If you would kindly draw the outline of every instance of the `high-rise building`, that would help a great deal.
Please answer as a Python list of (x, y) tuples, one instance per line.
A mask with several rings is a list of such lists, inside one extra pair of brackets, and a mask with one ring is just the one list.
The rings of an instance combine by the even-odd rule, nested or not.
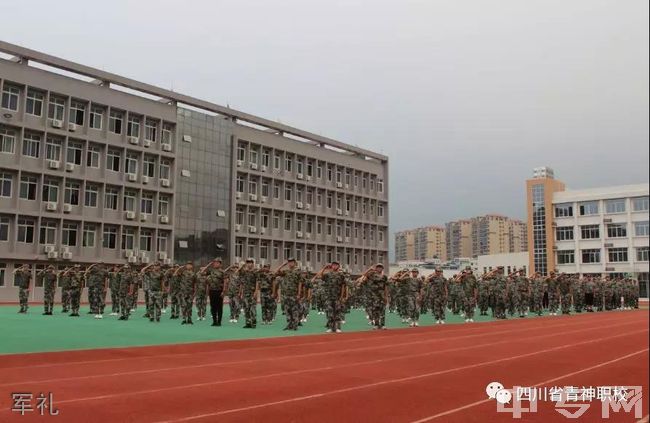
[[(10, 275), (16, 266), (28, 261), (42, 267), (51, 262), (59, 266), (103, 260), (108, 263), (146, 263), (154, 260), (203, 263), (219, 255), (229, 262), (249, 257), (277, 266), (292, 255), (306, 268), (316, 269), (335, 259), (355, 273), (376, 262), (387, 263), (388, 207), (387, 156), (266, 119), (1, 41), (0, 51), (14, 58), (0, 60), (0, 300), (18, 298)], [(42, 290), (37, 289), (31, 294), (38, 298)]]
[(463, 219), (446, 223), (446, 246), (448, 259), (459, 258), (467, 258), (472, 257), (473, 251), (473, 242), (472, 219)]
[(428, 226), (399, 232), (395, 233), (395, 251), (396, 261), (425, 261), (437, 259), (445, 262), (447, 258), (446, 249), (446, 231), (444, 227), (436, 226)]

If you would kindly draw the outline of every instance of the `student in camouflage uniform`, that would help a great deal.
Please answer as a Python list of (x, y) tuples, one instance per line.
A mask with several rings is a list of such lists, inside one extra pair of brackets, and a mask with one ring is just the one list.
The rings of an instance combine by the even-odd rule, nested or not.
[(585, 306), (585, 298), (584, 289), (585, 285), (584, 280), (577, 275), (573, 275), (570, 279), (571, 283), (572, 295), (574, 312), (581, 313)]
[(543, 299), (545, 290), (544, 287), (545, 282), (544, 278), (542, 278), (540, 273), (536, 272), (533, 276), (531, 280), (531, 312), (541, 316), (543, 312)]
[(571, 280), (569, 276), (564, 273), (561, 273), (558, 278), (558, 289), (560, 294), (562, 314), (570, 314), (571, 308)]
[(443, 276), (443, 272), (441, 268), (436, 268), (435, 272), (428, 278), (427, 283), (429, 294), (428, 298), (433, 318), (436, 320), (436, 324), (445, 324), (445, 310), (448, 292), (447, 281)]
[(516, 308), (520, 318), (525, 317), (528, 313), (528, 307), (530, 300), (530, 283), (528, 279), (525, 274), (525, 270), (523, 268), (518, 270), (518, 275), (516, 278), (516, 287), (517, 295)]
[(43, 315), (53, 315), (54, 298), (55, 296), (57, 284), (57, 273), (53, 265), (49, 265), (47, 268), (40, 272), (39, 271), (38, 277), (42, 279), (43, 283), (44, 293), (44, 310)]
[(475, 310), (477, 294), (477, 282), (470, 266), (467, 266), (460, 277), (460, 283), (463, 294), (463, 310), (466, 322), (473, 322), (473, 320)]
[(348, 289), (344, 273), (340, 271), (340, 264), (334, 260), (330, 265), (324, 267), (319, 273), (319, 277), (323, 282), (323, 287), (325, 291), (325, 307), (327, 322), (326, 326), (328, 333), (334, 332), (341, 333), (341, 324), (344, 319), (344, 303), (348, 296)]
[(460, 312), (462, 304), (462, 301), (460, 297), (461, 293), (460, 284), (458, 283), (458, 279), (455, 277), (449, 280), (448, 286), (449, 290), (448, 305), (453, 315), (458, 315)]
[(504, 268), (502, 266), (498, 266), (493, 276), (489, 276), (494, 279), (494, 290), (493, 294), (494, 298), (494, 314), (497, 319), (507, 319), (506, 313), (507, 299), (508, 281), (503, 272)]
[[(302, 286), (303, 282), (300, 272), (297, 268), (296, 260), (291, 258), (286, 262), (274, 273), (281, 276), (280, 289), (281, 301), (283, 310), (287, 321), (287, 326), (283, 330), (298, 330), (300, 311), (299, 301), (302, 294)], [(283, 270), (285, 266), (287, 269)]]
[(237, 323), (239, 319), (241, 311), (241, 300), (239, 296), (240, 288), (240, 282), (237, 270), (241, 267), (238, 263), (234, 266), (231, 266), (228, 273), (230, 282), (228, 288), (228, 292), (230, 315), (230, 323)]
[[(131, 308), (131, 312), (135, 312), (137, 310), (137, 306), (139, 294), (139, 289), (142, 287), (143, 283), (141, 276), (136, 266), (132, 267), (133, 275), (133, 288), (129, 297), (129, 304)], [(142, 317), (147, 317), (146, 315)]]
[(66, 268), (61, 272), (59, 277), (61, 288), (61, 294), (62, 312), (67, 314), (70, 310), (71, 301), (70, 290), (70, 275), (66, 272), (71, 268)]
[(26, 313), (28, 309), (28, 300), (31, 287), (32, 272), (30, 267), (28, 264), (24, 264), (15, 270), (14, 271), (15, 284), (19, 289), (19, 299), (20, 309), (18, 313)]
[(87, 282), (89, 303), (91, 313), (94, 314), (96, 319), (100, 319), (103, 317), (101, 313), (103, 308), (102, 301), (106, 287), (106, 280), (108, 276), (108, 272), (102, 262), (89, 266), (84, 273), (84, 276)]
[(120, 315), (119, 320), (128, 320), (131, 308), (129, 303), (133, 282), (133, 278), (132, 271), (127, 263), (119, 271), (117, 276), (118, 282), (118, 292)]
[(227, 273), (222, 268), (222, 261), (220, 258), (216, 258), (206, 266), (205, 271), (207, 274), (207, 286), (210, 303), (210, 309), (213, 322), (211, 326), (221, 326), (223, 311), (223, 304), (225, 295), (227, 291), (227, 286), (228, 282)]
[(315, 275), (312, 279), (312, 288), (313, 304), (318, 315), (324, 315), (325, 311), (325, 298), (322, 280)]
[(618, 310), (622, 309), (622, 297), (624, 296), (623, 283), (621, 278), (617, 277), (615, 280), (614, 287), (614, 300), (613, 298), (614, 303), (613, 308)]
[(178, 269), (176, 273), (180, 280), (180, 288), (181, 312), (183, 318), (182, 325), (188, 324), (193, 325), (192, 317), (193, 311), (193, 302), (196, 290), (196, 276), (193, 267), (194, 267), (192, 262), (187, 262), (185, 266)]
[(264, 264), (260, 270), (256, 273), (257, 283), (259, 288), (262, 318), (262, 324), (266, 325), (271, 324), (274, 317), (273, 313), (276, 306), (276, 302), (274, 296), (274, 280), (273, 276), (270, 272), (270, 264)]
[(257, 281), (257, 273), (254, 266), (254, 260), (250, 258), (245, 261), (244, 267), (238, 271), (239, 287), (238, 296), (241, 300), (244, 311), (245, 321), (246, 322), (244, 328), (256, 328), (257, 319), (257, 295), (259, 291), (259, 287)]
[(181, 266), (177, 265), (172, 268), (168, 274), (169, 282), (170, 286), (169, 291), (171, 307), (170, 319), (178, 319), (180, 315), (181, 304), (180, 291), (180, 277), (177, 275), (181, 268)]
[(84, 274), (79, 264), (77, 264), (68, 270), (70, 278), (70, 294), (71, 312), (70, 316), (75, 317), (79, 317), (79, 312), (81, 295), (84, 285)]
[(558, 287), (558, 279), (556, 271), (551, 271), (550, 276), (546, 280), (548, 296), (549, 303), (548, 307), (550, 315), (557, 315), (558, 310), (560, 301), (560, 297)]
[(593, 277), (594, 285), (594, 308), (598, 311), (603, 311), (605, 304), (603, 300), (604, 294), (604, 282), (600, 274)]
[(594, 278), (590, 275), (586, 275), (584, 282), (584, 293), (586, 312), (594, 312), (594, 303), (595, 285)]
[(110, 315), (115, 316), (119, 315), (119, 268), (117, 265), (112, 267), (108, 274), (110, 293), (111, 291), (111, 311)]
[(478, 286), (478, 305), (479, 311), (481, 316), (486, 316), (488, 315), (487, 311), (490, 305), (490, 284), (488, 279), (484, 279), (484, 277), (480, 277), (477, 282)]
[(195, 300), (197, 311), (197, 319), (200, 321), (204, 321), (206, 317), (207, 307), (208, 290), (207, 283), (207, 275), (205, 272), (206, 268), (204, 267), (199, 270), (196, 275), (196, 296)]
[(408, 317), (409, 326), (414, 327), (418, 326), (419, 316), (419, 303), (422, 301), (423, 291), (422, 281), (419, 277), (419, 270), (415, 268), (411, 270), (410, 275), (403, 276), (401, 282), (405, 284), (406, 288), (406, 313)]
[(516, 309), (516, 305), (518, 301), (517, 280), (516, 271), (512, 271), (507, 278), (507, 288), (506, 297), (507, 295), (506, 304), (508, 313), (511, 317), (515, 315)]
[(367, 310), (369, 317), (369, 322), (373, 325), (373, 329), (386, 329), (385, 324), (385, 316), (389, 293), (388, 280), (384, 273), (384, 269), (383, 264), (379, 263), (366, 271), (358, 280), (357, 287), (363, 288), (367, 296)]
[(304, 282), (303, 288), (303, 292), (301, 300), (301, 304), (300, 322), (303, 323), (307, 322), (307, 318), (311, 307), (312, 296), (313, 292), (312, 291), (313, 287), (312, 280), (313, 275), (311, 275), (306, 271), (302, 271), (301, 275)]
[(140, 272), (146, 281), (149, 292), (149, 300), (147, 314), (151, 322), (160, 322), (162, 306), (162, 292), (165, 290), (164, 275), (161, 268), (160, 263), (156, 262), (143, 268)]

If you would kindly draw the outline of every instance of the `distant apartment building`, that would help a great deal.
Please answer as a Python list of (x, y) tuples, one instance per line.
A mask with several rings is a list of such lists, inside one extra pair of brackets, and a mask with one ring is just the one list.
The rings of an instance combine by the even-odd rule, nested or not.
[(395, 252), (397, 262), (410, 261), (428, 261), (436, 259), (443, 261), (447, 261), (445, 228), (438, 226), (428, 226), (399, 232), (395, 233)]
[(446, 223), (446, 245), (448, 258), (450, 259), (462, 257), (471, 257), (473, 252), (472, 219), (464, 219)]

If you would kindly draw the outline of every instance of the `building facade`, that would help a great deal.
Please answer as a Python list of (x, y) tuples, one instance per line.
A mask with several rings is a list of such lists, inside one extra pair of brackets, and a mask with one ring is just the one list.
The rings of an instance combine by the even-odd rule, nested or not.
[[(0, 300), (18, 298), (11, 274), (17, 265), (27, 262), (43, 267), (51, 262), (60, 267), (97, 262), (146, 264), (155, 260), (204, 263), (218, 255), (230, 263), (249, 257), (276, 265), (294, 255), (304, 267), (316, 269), (336, 258), (350, 271), (359, 272), (375, 262), (387, 263), (388, 203), (388, 157), (302, 130), (69, 61), (0, 41), (0, 94)], [(35, 299), (41, 295), (39, 287), (31, 292)]]
[(428, 226), (399, 232), (395, 233), (395, 254), (397, 262), (414, 261), (447, 261), (446, 242), (446, 228), (439, 226)]
[(464, 219), (446, 223), (446, 246), (448, 259), (459, 258), (467, 258), (472, 257), (473, 249), (472, 220), (470, 219)]
[[(648, 297), (649, 206), (648, 202), (649, 184), (644, 184), (577, 190), (552, 189), (555, 187), (563, 187), (563, 183), (549, 184), (549, 179), (553, 181), (548, 175), (527, 180), (528, 190), (533, 191), (551, 186), (550, 207), (541, 211), (539, 206), (533, 207), (533, 215), (529, 217), (529, 221), (537, 218), (539, 222), (533, 230), (539, 233), (528, 233), (533, 240), (529, 263), (532, 269), (543, 274), (555, 269), (561, 272), (584, 275), (589, 274), (616, 276), (630, 275), (640, 280), (641, 296)], [(546, 217), (550, 217), (550, 223), (546, 224)], [(546, 252), (546, 256), (541, 256), (540, 252)], [(539, 217), (543, 212), (545, 219)]]

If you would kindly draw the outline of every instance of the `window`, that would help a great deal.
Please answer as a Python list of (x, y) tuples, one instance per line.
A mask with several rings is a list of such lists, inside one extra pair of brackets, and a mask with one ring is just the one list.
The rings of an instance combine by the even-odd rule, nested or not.
[(168, 216), (169, 214), (169, 197), (162, 195), (159, 197), (158, 208), (158, 215), (161, 216)]
[(7, 217), (0, 216), (0, 241), (6, 242), (9, 238), (9, 229), (10, 219)]
[(636, 250), (636, 256), (637, 261), (644, 262), (650, 261), (649, 260), (649, 247), (637, 247)]
[(172, 142), (172, 126), (168, 124), (163, 124), (162, 137), (161, 144), (171, 146)]
[(106, 168), (111, 171), (118, 172), (120, 171), (120, 157), (121, 155), (119, 151), (113, 150), (108, 150), (107, 157), (107, 163)]
[(262, 166), (264, 166), (268, 168), (270, 164), (270, 153), (266, 150), (264, 150), (262, 154)]
[(42, 193), (42, 201), (49, 202), (58, 202), (58, 191), (59, 187), (58, 182), (54, 181), (55, 180), (46, 179), (43, 184)]
[(18, 218), (18, 242), (23, 243), (30, 243), (30, 244), (34, 242), (34, 232), (35, 224), (33, 219), (23, 218)]
[(625, 203), (625, 199), (614, 199), (612, 200), (606, 200), (605, 203), (605, 209), (607, 214), (622, 213), (626, 211)]
[(85, 247), (91, 247), (89, 248), (95, 247), (95, 239), (96, 229), (95, 225), (91, 224), (85, 224), (83, 228), (83, 233), (82, 246)]
[(333, 180), (333, 170), (331, 166), (327, 166), (327, 180), (328, 182), (332, 182)]
[(573, 227), (571, 226), (567, 226), (565, 227), (557, 227), (556, 230), (556, 241), (573, 240), (574, 238)]
[(584, 239), (595, 239), (600, 238), (599, 231), (599, 225), (583, 225), (585, 226), (581, 226), (581, 238)]
[(649, 226), (649, 222), (647, 221), (639, 221), (641, 222), (636, 222), (634, 223), (635, 231), (635, 236), (648, 236), (650, 235)]
[(6, 263), (0, 263), (0, 287), (6, 286), (5, 285), (6, 265)]
[(286, 186), (285, 187), (285, 201), (291, 201), (292, 197), (292, 187), (288, 185)]
[(65, 182), (64, 199), (64, 203), (72, 205), (77, 206), (79, 205), (79, 201), (80, 185), (78, 182), (70, 181)]
[(244, 221), (244, 214), (243, 210), (238, 209), (237, 211), (236, 209), (236, 224), (239, 225), (243, 225)]
[(284, 230), (287, 231), (291, 231), (292, 225), (292, 219), (290, 215), (288, 213), (285, 217), (285, 221)]
[(123, 120), (123, 113), (118, 111), (111, 111), (109, 117), (109, 131), (116, 134), (122, 134)]
[(267, 229), (269, 228), (269, 215), (268, 211), (263, 211), (261, 214), (261, 227)]
[(154, 195), (151, 193), (144, 193), (142, 194), (141, 205), (141, 213), (147, 214), (149, 215), (153, 214), (153, 203)]
[(257, 226), (256, 223), (256, 212), (254, 211), (249, 211), (248, 221), (248, 225), (251, 226)]
[(267, 260), (268, 258), (268, 245), (264, 244), (261, 244), (260, 247), (260, 259)]
[(384, 183), (382, 179), (378, 179), (377, 184), (378, 191), (379, 193), (383, 193), (384, 191)]
[(90, 115), (90, 120), (89, 125), (91, 129), (101, 130), (103, 126), (103, 116), (104, 110), (103, 108), (95, 106), (91, 108)]
[(56, 244), (56, 230), (57, 226), (56, 222), (50, 221), (41, 222), (39, 240), (40, 244), (48, 245), (52, 245)]
[(237, 178), (236, 185), (236, 190), (238, 193), (242, 193), (244, 192), (245, 184), (244, 178), (242, 176), (238, 176)]
[[(383, 217), (384, 215), (384, 208), (382, 204), (378, 205), (378, 217)], [(349, 211), (349, 208), (348, 209)]]
[(152, 142), (156, 142), (157, 140), (157, 125), (156, 121), (146, 120), (145, 125), (145, 139), (150, 141)]
[(16, 87), (8, 84), (5, 84), (3, 88), (2, 94), (2, 98), (1, 105), (2, 103), (2, 108), (14, 111), (18, 111), (18, 102), (20, 90)]
[(11, 197), (13, 176), (9, 173), (1, 172), (0, 175), (0, 197)]
[(84, 123), (85, 108), (85, 104), (78, 101), (72, 101), (70, 107), (69, 122), (78, 125), (83, 125)]
[(49, 101), (48, 112), (48, 118), (54, 120), (63, 121), (65, 108), (65, 100), (61, 98), (55, 97), (51, 97)]
[(140, 235), (140, 250), (143, 251), (152, 251), (152, 245), (153, 245), (152, 241), (153, 239), (152, 232), (147, 230), (142, 230), (141, 234)]
[(275, 155), (274, 158), (274, 168), (277, 170), (281, 169), (280, 168), (281, 159), (279, 155)]
[(25, 176), (21, 176), (20, 189), (20, 193), (19, 195), (21, 199), (28, 200), (36, 200), (37, 190), (37, 181), (38, 181), (37, 177), (23, 175)]
[(99, 168), (100, 166), (99, 161), (100, 163), (100, 147), (98, 146), (89, 146), (87, 152), (87, 157), (86, 166), (90, 168)]
[(123, 206), (124, 211), (131, 211), (135, 212), (136, 204), (136, 193), (132, 191), (125, 191), (124, 195), (124, 199)]
[(67, 160), (66, 158), (67, 163), (72, 163), (76, 165), (82, 165), (82, 152), (83, 146), (79, 143), (73, 142), (69, 142), (67, 150)]
[(648, 211), (649, 209), (649, 197), (636, 197), (631, 200), (632, 202), (632, 210), (635, 211)]
[(143, 162), (143, 175), (152, 178), (154, 177), (155, 169), (155, 158), (150, 156), (145, 156)]
[(14, 152), (15, 138), (15, 134), (13, 130), (9, 130), (4, 128), (0, 128), (0, 153), (13, 154)]
[(275, 183), (274, 186), (274, 199), (279, 200), (280, 198), (280, 187), (279, 183)]
[(607, 236), (610, 238), (622, 237), (626, 237), (627, 235), (627, 226), (624, 222), (623, 224), (607, 224)]
[(248, 189), (249, 194), (253, 194), (256, 195), (257, 193), (257, 182), (253, 180), (250, 180), (249, 183), (249, 191)]
[(259, 163), (258, 162), (258, 152), (255, 150), (250, 150), (249, 157), (249, 162), (255, 164)]
[(306, 172), (307, 176), (312, 177), (313, 175), (313, 166), (312, 161), (308, 160), (306, 166)]
[(303, 162), (301, 161), (296, 161), (296, 172), (299, 174), (303, 174)]
[(378, 231), (378, 241), (381, 243), (385, 242), (384, 241), (384, 232), (382, 231)]
[(608, 251), (608, 256), (609, 262), (627, 262), (628, 260), (628, 248), (624, 247), (626, 248), (609, 248)]
[(62, 228), (62, 245), (71, 246), (77, 246), (77, 233), (78, 227), (76, 223), (72, 223), (68, 222), (69, 223), (63, 223)]
[(170, 180), (171, 167), (170, 162), (166, 160), (162, 160), (159, 169), (159, 176), (161, 179), (165, 179)]
[(97, 185), (87, 184), (85, 189), (84, 204), (87, 207), (97, 207), (98, 193), (99, 189)]
[(600, 249), (585, 249), (581, 250), (582, 259), (582, 263), (588, 264), (591, 263), (600, 263)]
[(237, 160), (243, 162), (245, 159), (245, 147), (241, 145), (239, 145), (237, 149)]
[(119, 189), (114, 187), (107, 187), (105, 191), (105, 201), (104, 208), (112, 210), (118, 210), (118, 203)]
[(574, 264), (575, 262), (575, 255), (574, 250), (558, 250), (557, 253), (557, 261), (559, 265), (568, 264)]
[(139, 138), (140, 123), (140, 119), (137, 117), (133, 116), (129, 116), (127, 124), (127, 136)]
[(556, 204), (555, 207), (555, 217), (572, 217), (573, 215), (573, 206), (570, 204)]
[(291, 157), (287, 155), (285, 159), (285, 171), (288, 172), (292, 172), (292, 171), (293, 165), (292, 167), (293, 162)]
[(132, 250), (134, 249), (135, 241), (135, 230), (132, 228), (124, 228), (122, 234), (122, 241), (121, 248), (124, 250)]
[(162, 252), (163, 252), (167, 251), (167, 247), (168, 235), (165, 233), (159, 233), (157, 239), (157, 251)]
[(316, 171), (317, 169), (317, 177), (318, 179), (322, 179), (322, 166), (320, 165), (318, 165)]
[(126, 159), (125, 166), (125, 173), (130, 174), (137, 174), (138, 160), (136, 156), (134, 155), (129, 154)]
[(22, 152), (23, 156), (35, 158), (39, 158), (40, 149), (40, 145), (41, 139), (40, 135), (35, 134), (31, 133), (25, 133), (23, 141), (23, 145)]
[(48, 137), (46, 141), (46, 160), (60, 161), (61, 155), (62, 141), (57, 139), (51, 138)]
[(263, 180), (261, 187), (261, 196), (265, 197), (269, 197), (270, 192), (270, 188), (269, 184), (267, 180)]
[(592, 201), (594, 202), (588, 202), (580, 203), (579, 206), (580, 215), (582, 216), (598, 214), (599, 212), (598, 202), (596, 201)]
[(30, 115), (37, 116), (42, 116), (43, 104), (44, 97), (43, 93), (31, 89), (27, 91), (26, 108), (26, 113)]
[(103, 238), (102, 242), (103, 248), (112, 249), (116, 249), (117, 241), (117, 227), (109, 226), (105, 226), (103, 232)]
[(273, 229), (279, 229), (280, 221), (280, 217), (279, 213), (274, 213), (273, 218)]

